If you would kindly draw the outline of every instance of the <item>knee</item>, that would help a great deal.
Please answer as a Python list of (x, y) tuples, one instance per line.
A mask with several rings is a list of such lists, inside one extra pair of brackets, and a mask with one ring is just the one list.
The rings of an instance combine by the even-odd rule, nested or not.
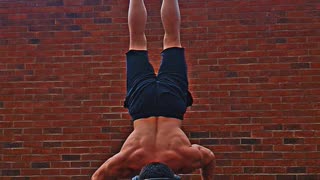
[(171, 34), (167, 33), (164, 35), (164, 41), (169, 42), (179, 42), (180, 41), (180, 37), (178, 33), (169, 33)]
[(143, 35), (139, 35), (135, 34), (136, 35), (131, 35), (130, 38), (130, 45), (129, 49), (142, 50), (146, 50), (147, 48), (147, 42), (146, 37), (143, 33)]
[(177, 34), (173, 33), (174, 34), (165, 34), (163, 43), (164, 45), (164, 49), (170, 48), (171, 47), (181, 47), (180, 37), (178, 33)]

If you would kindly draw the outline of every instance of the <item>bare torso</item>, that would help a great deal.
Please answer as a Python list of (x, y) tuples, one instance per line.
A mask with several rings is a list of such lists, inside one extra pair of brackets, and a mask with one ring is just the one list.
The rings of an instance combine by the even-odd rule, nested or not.
[(177, 174), (189, 173), (201, 167), (204, 173), (203, 176), (208, 176), (209, 177), (204, 179), (210, 179), (214, 165), (214, 154), (208, 149), (198, 145), (192, 145), (185, 134), (181, 129), (181, 120), (173, 118), (159, 117), (148, 117), (150, 118), (140, 119), (134, 121), (134, 131), (129, 136), (123, 145), (120, 152), (109, 159), (99, 168), (93, 176), (93, 179), (104, 179), (108, 176), (108, 179), (118, 179), (113, 177), (124, 178), (131, 177), (138, 175), (141, 169), (146, 165), (153, 162), (160, 162), (167, 165)]
[(151, 118), (141, 119), (134, 121), (134, 130), (123, 145), (120, 152), (126, 159), (122, 159), (126, 162), (121, 165), (127, 167), (120, 167), (124, 170), (128, 168), (128, 172), (121, 171), (126, 176), (137, 175), (143, 166), (152, 162), (161, 162), (166, 164), (176, 173), (185, 173), (192, 172), (193, 170), (201, 167), (201, 155), (197, 153), (198, 149), (197, 147), (193, 147), (185, 134), (181, 129), (181, 120), (163, 117), (149, 117)]

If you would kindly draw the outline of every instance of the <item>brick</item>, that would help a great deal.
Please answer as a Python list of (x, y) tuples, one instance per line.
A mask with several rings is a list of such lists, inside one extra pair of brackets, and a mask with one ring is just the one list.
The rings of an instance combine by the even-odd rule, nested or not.
[(46, 134), (58, 134), (62, 133), (62, 128), (44, 128), (43, 133)]
[(288, 125), (284, 125), (284, 129), (287, 130), (302, 130), (302, 126), (299, 124), (286, 124)]
[(190, 134), (190, 138), (209, 138), (210, 134), (209, 132), (191, 132)]
[(214, 175), (214, 179), (217, 180), (229, 180), (233, 179), (233, 176), (231, 175)]
[(291, 66), (292, 69), (299, 69), (310, 68), (310, 63), (292, 63)]
[(243, 97), (248, 96), (248, 91), (231, 91), (230, 94), (230, 96), (234, 96)]
[(280, 44), (288, 42), (287, 41), (287, 39), (285, 38), (277, 38), (276, 40), (275, 38), (275, 43)]
[(94, 23), (97, 24), (108, 24), (112, 23), (112, 19), (110, 18), (96, 18), (95, 20), (94, 18)]
[(39, 39), (29, 39), (29, 44), (40, 44), (41, 40)]
[(69, 161), (80, 160), (80, 155), (62, 155), (62, 160), (67, 161)]
[(200, 139), (200, 144), (203, 145), (209, 145), (220, 144), (219, 140), (217, 139)]
[(264, 145), (255, 145), (253, 149), (255, 151), (273, 151), (273, 147), (272, 146)]
[(66, 17), (69, 18), (81, 18), (82, 16), (82, 14), (80, 13), (66, 13)]
[(1, 39), (0, 41), (0, 45), (8, 45), (9, 41), (5, 39)]
[(84, 0), (84, 3), (82, 4), (87, 5), (100, 5), (102, 1), (103, 0)]
[(62, 143), (60, 142), (43, 142), (43, 147), (61, 147), (62, 145)]
[(297, 180), (297, 179), (296, 175), (277, 175), (276, 178), (278, 180)]
[(251, 137), (251, 132), (232, 132), (232, 137)]
[(306, 168), (304, 167), (288, 167), (287, 170), (288, 173), (306, 173)]
[(233, 77), (238, 77), (238, 76), (237, 72), (227, 72), (225, 76), (230, 78)]
[(297, 175), (297, 180), (318, 180), (320, 177), (320, 175)]
[(266, 173), (278, 174), (282, 174), (286, 173), (286, 169), (282, 167), (265, 167), (264, 170)]
[(262, 173), (263, 172), (263, 168), (261, 167), (244, 167), (244, 172), (247, 173)]
[(0, 103), (0, 108), (4, 108), (4, 104), (1, 100)]
[(260, 144), (261, 142), (261, 140), (257, 139), (241, 139), (241, 144)]
[(63, 6), (64, 5), (63, 0), (48, 0), (47, 2), (47, 6)]
[(304, 140), (301, 138), (284, 138), (284, 144), (302, 144)]
[(217, 137), (231, 137), (230, 132), (210, 132), (210, 137), (214, 137), (212, 138)]
[(20, 170), (11, 170), (13, 169), (9, 170), (4, 169), (2, 170), (1, 171), (2, 176), (19, 176), (20, 174)]
[(24, 145), (23, 144), (22, 142), (6, 142), (4, 143), (3, 144), (3, 148), (20, 148)]
[(70, 25), (72, 26), (67, 26), (66, 29), (72, 31), (78, 31), (82, 30), (82, 27), (78, 25)]
[(47, 162), (40, 162), (42, 163), (38, 162), (40, 163), (36, 162), (38, 163), (32, 163), (32, 168), (50, 168), (50, 164)]
[(268, 125), (264, 126), (264, 130), (282, 130), (283, 128), (284, 127), (280, 124), (275, 124), (277, 125)]
[(71, 162), (71, 167), (90, 167), (90, 162)]

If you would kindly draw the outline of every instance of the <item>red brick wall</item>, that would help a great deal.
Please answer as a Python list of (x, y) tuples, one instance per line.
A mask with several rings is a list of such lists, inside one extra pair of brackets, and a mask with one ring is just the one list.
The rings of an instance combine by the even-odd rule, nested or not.
[[(182, 26), (182, 40), (188, 57), (190, 88), (194, 97), (194, 106), (188, 110), (183, 128), (193, 143), (198, 143), (213, 150), (217, 158), (216, 179), (230, 180), (234, 179), (307, 180), (319, 179), (320, 165), (320, 5), (318, 0), (264, 0), (260, 1), (238, 0), (181, 0)], [(0, 0), (0, 149), (0, 179), (54, 179), (71, 180), (86, 179), (109, 157), (118, 152), (125, 139), (132, 129), (130, 118), (122, 105), (125, 94), (125, 67), (124, 54), (127, 50), (128, 44), (127, 13), (129, 0)], [(152, 65), (158, 66), (163, 32), (160, 21), (160, 2), (155, 0), (146, 0), (149, 16), (147, 30)], [(195, 175), (189, 179), (199, 179), (199, 175)]]

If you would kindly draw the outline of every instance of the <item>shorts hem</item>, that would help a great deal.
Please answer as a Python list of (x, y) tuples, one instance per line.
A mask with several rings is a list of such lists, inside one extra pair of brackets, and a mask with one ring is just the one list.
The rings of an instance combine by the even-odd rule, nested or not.
[(132, 121), (133, 121), (144, 118), (153, 117), (159, 117), (159, 116), (171, 118), (175, 118), (181, 120), (185, 119), (184, 118), (184, 115), (175, 115), (171, 114), (159, 113), (145, 113), (143, 114), (135, 114), (131, 115), (132, 119)]

